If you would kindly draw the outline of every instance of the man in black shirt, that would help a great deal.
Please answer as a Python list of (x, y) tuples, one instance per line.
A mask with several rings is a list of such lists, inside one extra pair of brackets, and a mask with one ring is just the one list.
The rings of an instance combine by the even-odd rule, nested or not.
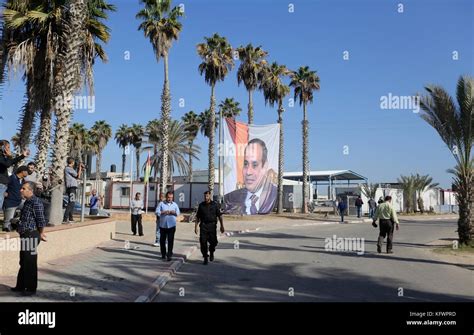
[[(200, 228), (200, 242), (201, 252), (204, 258), (204, 265), (208, 265), (208, 259), (213, 262), (215, 249), (218, 243), (217, 238), (217, 219), (219, 219), (221, 233), (225, 233), (221, 210), (219, 204), (211, 200), (211, 193), (207, 190), (204, 194), (205, 201), (199, 205), (196, 217), (195, 230), (196, 236), (198, 233), (198, 223)], [(208, 242), (209, 244), (209, 250), (210, 254), (208, 256)]]

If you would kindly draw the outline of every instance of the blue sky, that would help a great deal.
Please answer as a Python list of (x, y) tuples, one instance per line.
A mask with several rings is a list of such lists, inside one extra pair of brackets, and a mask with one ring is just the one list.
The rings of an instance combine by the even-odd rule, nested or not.
[[(185, 15), (182, 34), (170, 51), (170, 80), (172, 96), (172, 117), (177, 119), (190, 110), (199, 113), (208, 107), (210, 90), (197, 70), (200, 60), (196, 53), (196, 45), (215, 32), (227, 38), (233, 47), (249, 43), (260, 45), (269, 52), (268, 61), (276, 61), (292, 69), (307, 65), (320, 75), (321, 90), (315, 93), (313, 104), (307, 106), (310, 125), (310, 170), (350, 169), (367, 177), (372, 181), (391, 182), (402, 174), (418, 173), (429, 174), (445, 188), (450, 188), (451, 178), (445, 171), (454, 165), (454, 159), (435, 131), (411, 110), (384, 110), (380, 108), (380, 97), (387, 95), (412, 95), (423, 90), (424, 85), (431, 83), (442, 85), (453, 95), (458, 77), (463, 74), (473, 75), (474, 63), (474, 2), (467, 0), (431, 0), (403, 1), (403, 13), (399, 13), (398, 1), (381, 0), (365, 1), (345, 1), (215, 0), (182, 1), (173, 4), (184, 3)], [(145, 123), (160, 116), (160, 98), (163, 81), (163, 62), (157, 63), (149, 42), (137, 28), (139, 23), (134, 17), (139, 8), (138, 1), (110, 1), (118, 6), (118, 11), (110, 15), (109, 25), (112, 30), (112, 38), (106, 49), (110, 59), (107, 64), (97, 63), (95, 70), (96, 111), (92, 114), (82, 110), (75, 112), (74, 122), (83, 122), (88, 128), (97, 120), (107, 119), (115, 131), (120, 124)], [(292, 109), (287, 102), (284, 118), (285, 136), (285, 170), (290, 171), (301, 170), (301, 128), (302, 110), (297, 103)], [(9, 139), (14, 133), (23, 97), (23, 84), (17, 79), (4, 87), (1, 109), (0, 136)], [(237, 85), (236, 75), (237, 63), (233, 71), (216, 88), (217, 102), (227, 97), (233, 97), (240, 102), (243, 112), (239, 120), (246, 121), (247, 95), (245, 88)], [(266, 107), (261, 92), (254, 92), (255, 124), (276, 123), (276, 110)], [(104, 151), (103, 168), (115, 163), (120, 170), (121, 152), (112, 139)], [(207, 165), (207, 140), (200, 135), (197, 142), (203, 150), (195, 167), (205, 169)], [(343, 51), (349, 51), (349, 60), (343, 60)], [(460, 59), (452, 60), (453, 51), (457, 51)], [(185, 108), (179, 106), (179, 98), (184, 98)], [(130, 52), (130, 60), (125, 60), (124, 53)], [(294, 12), (290, 12), (290, 4), (294, 5)]]

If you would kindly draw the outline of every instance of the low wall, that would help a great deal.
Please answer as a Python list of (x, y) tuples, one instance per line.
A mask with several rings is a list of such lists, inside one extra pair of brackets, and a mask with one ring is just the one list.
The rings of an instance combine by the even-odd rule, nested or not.
[[(73, 255), (84, 250), (92, 248), (115, 237), (115, 220), (108, 218), (106, 219), (100, 219), (82, 223), (76, 223), (69, 225), (63, 225), (48, 227), (45, 228), (47, 242), (41, 242), (38, 248), (38, 263), (41, 264), (57, 258)], [(0, 276), (8, 276), (17, 274), (19, 267), (19, 257), (20, 239), (17, 233), (0, 234)]]

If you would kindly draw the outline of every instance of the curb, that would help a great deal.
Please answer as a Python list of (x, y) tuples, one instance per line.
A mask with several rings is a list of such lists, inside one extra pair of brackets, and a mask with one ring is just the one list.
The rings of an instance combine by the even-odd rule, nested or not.
[[(184, 256), (179, 258), (173, 262), (169, 268), (165, 270), (165, 272), (155, 279), (153, 283), (137, 298), (136, 298), (134, 302), (139, 303), (144, 303), (153, 301), (159, 294), (161, 290), (167, 283), (176, 273), (183, 264), (199, 249), (197, 245), (187, 249), (184, 254)], [(233, 236), (253, 232), (260, 231), (260, 226), (255, 229), (250, 229), (242, 230), (235, 232), (227, 232), (223, 234), (225, 235), (218, 236), (218, 240), (224, 239)]]
[(160, 292), (161, 288), (163, 288), (166, 284), (174, 275), (187, 259), (189, 259), (194, 252), (198, 249), (197, 246), (194, 246), (189, 248), (185, 251), (184, 256), (179, 258), (173, 262), (169, 268), (162, 274), (151, 284), (149, 286), (143, 293), (143, 294), (136, 298), (134, 302), (151, 302)]

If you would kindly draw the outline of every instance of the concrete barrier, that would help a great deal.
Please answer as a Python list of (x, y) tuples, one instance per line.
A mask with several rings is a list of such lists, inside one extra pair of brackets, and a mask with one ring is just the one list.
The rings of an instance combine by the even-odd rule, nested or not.
[[(45, 233), (47, 238), (47, 242), (41, 242), (38, 248), (38, 263), (41, 264), (57, 258), (73, 255), (84, 250), (92, 248), (115, 237), (116, 223), (114, 219), (108, 218), (94, 220), (82, 223), (76, 223), (69, 225), (63, 225), (48, 227), (45, 228)], [(19, 259), (20, 239), (17, 233), (0, 234), (0, 276), (8, 276), (17, 274), (19, 267)]]

